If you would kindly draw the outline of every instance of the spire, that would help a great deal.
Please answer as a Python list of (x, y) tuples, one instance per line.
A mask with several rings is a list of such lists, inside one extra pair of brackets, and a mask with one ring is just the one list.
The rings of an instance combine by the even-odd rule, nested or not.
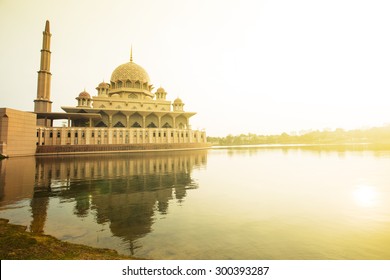
[[(50, 101), (51, 81), (50, 63), (51, 59), (50, 42), (51, 37), (50, 28), (50, 24), (48, 20), (46, 20), (45, 27), (43, 35), (40, 64), (40, 69), (38, 72), (37, 93), (37, 97), (34, 101), (34, 112), (51, 112), (51, 107), (52, 101)], [(37, 121), (37, 125), (42, 126), (50, 126), (49, 122), (39, 119)]]
[(130, 62), (134, 61), (133, 60), (132, 53), (132, 46), (131, 44), (130, 58)]
[(50, 27), (49, 20), (46, 20), (45, 31), (46, 33), (50, 33)]

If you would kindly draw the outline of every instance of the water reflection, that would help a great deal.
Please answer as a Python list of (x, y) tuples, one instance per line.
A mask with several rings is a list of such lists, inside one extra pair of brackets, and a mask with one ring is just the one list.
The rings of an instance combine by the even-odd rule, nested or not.
[(34, 180), (35, 176), (35, 157), (22, 157), (20, 158), (0, 160), (0, 206), (1, 206), (22, 200), (31, 197), (33, 193)]
[(219, 149), (195, 152), (84, 156), (9, 159), (0, 162), (0, 215), (13, 223), (27, 225), (31, 231), (50, 234), (67, 241), (114, 249), (124, 254), (133, 254), (138, 257), (157, 259), (390, 259), (390, 150), (349, 150), (310, 148), (261, 147), (263, 148)]
[(266, 151), (281, 151), (285, 154), (301, 152), (305, 152), (319, 156), (324, 155), (329, 155), (337, 153), (339, 157), (345, 157), (346, 152), (353, 152), (357, 154), (364, 154), (368, 152), (373, 155), (378, 157), (382, 157), (385, 152), (390, 151), (390, 145), (372, 144), (361, 144), (356, 144), (290, 144), (286, 145), (280, 144), (269, 144), (249, 145), (227, 146), (218, 146), (213, 148), (220, 150), (227, 150), (227, 154), (231, 157), (235, 155), (244, 155), (255, 156), (259, 153)]
[[(51, 198), (59, 199), (63, 203), (70, 203), (74, 205), (73, 214), (80, 218), (92, 215), (97, 224), (109, 224), (109, 228), (114, 236), (120, 237), (122, 241), (127, 243), (132, 255), (138, 247), (134, 242), (139, 238), (144, 236), (150, 232), (156, 215), (166, 215), (169, 211), (169, 202), (174, 200), (182, 204), (187, 195), (187, 190), (198, 188), (198, 183), (191, 178), (191, 170), (205, 166), (207, 159), (207, 151), (178, 152), (145, 154), (106, 155), (49, 157), (10, 159), (1, 162), (1, 207), (26, 197), (32, 197), (29, 204), (32, 218), (29, 228), (33, 232), (44, 233)], [(22, 177), (17, 175), (21, 168), (28, 170), (28, 174), (24, 172)], [(14, 188), (20, 184), (26, 188)]]

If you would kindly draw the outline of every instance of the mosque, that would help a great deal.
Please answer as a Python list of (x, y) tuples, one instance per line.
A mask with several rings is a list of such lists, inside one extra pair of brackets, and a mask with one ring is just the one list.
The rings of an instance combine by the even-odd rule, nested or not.
[[(93, 96), (84, 90), (76, 98), (77, 103), (74, 107), (68, 106), (62, 106), (63, 112), (52, 112), (50, 63), (51, 59), (50, 43), (51, 37), (49, 21), (46, 21), (42, 44), (40, 70), (38, 72), (37, 96), (34, 102), (34, 112), (24, 112), (8, 108), (0, 108), (0, 154), (8, 156), (80, 153), (89, 153), (121, 151), (197, 149), (202, 149), (210, 146), (206, 139), (205, 131), (191, 129), (190, 118), (197, 113), (184, 111), (184, 103), (179, 97), (172, 102), (166, 99), (168, 93), (161, 87), (154, 92), (148, 73), (140, 66), (133, 61), (132, 52), (129, 61), (118, 66), (112, 73), (109, 83), (102, 82), (96, 87), (97, 95)], [(55, 120), (62, 120), (67, 124), (60, 127), (53, 126)]]

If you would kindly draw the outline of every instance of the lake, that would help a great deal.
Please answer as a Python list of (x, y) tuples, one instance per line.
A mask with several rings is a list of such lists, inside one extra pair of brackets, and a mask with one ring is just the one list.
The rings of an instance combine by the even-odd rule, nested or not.
[(151, 259), (289, 259), (390, 259), (390, 151), (357, 149), (309, 147), (297, 147), (238, 147), (191, 151), (137, 153), (11, 158), (0, 161), (0, 217), (9, 219), (11, 223), (26, 225), (29, 231), (50, 234), (62, 240), (98, 247), (115, 249), (122, 254)]

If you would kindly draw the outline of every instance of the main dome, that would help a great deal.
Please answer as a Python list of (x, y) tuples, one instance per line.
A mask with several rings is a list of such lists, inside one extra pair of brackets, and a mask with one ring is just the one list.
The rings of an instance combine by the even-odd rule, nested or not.
[(130, 61), (119, 66), (114, 70), (111, 76), (111, 81), (113, 82), (130, 80), (131, 81), (139, 81), (142, 83), (146, 83), (150, 84), (150, 80), (149, 76), (145, 70), (140, 66), (134, 62)]

